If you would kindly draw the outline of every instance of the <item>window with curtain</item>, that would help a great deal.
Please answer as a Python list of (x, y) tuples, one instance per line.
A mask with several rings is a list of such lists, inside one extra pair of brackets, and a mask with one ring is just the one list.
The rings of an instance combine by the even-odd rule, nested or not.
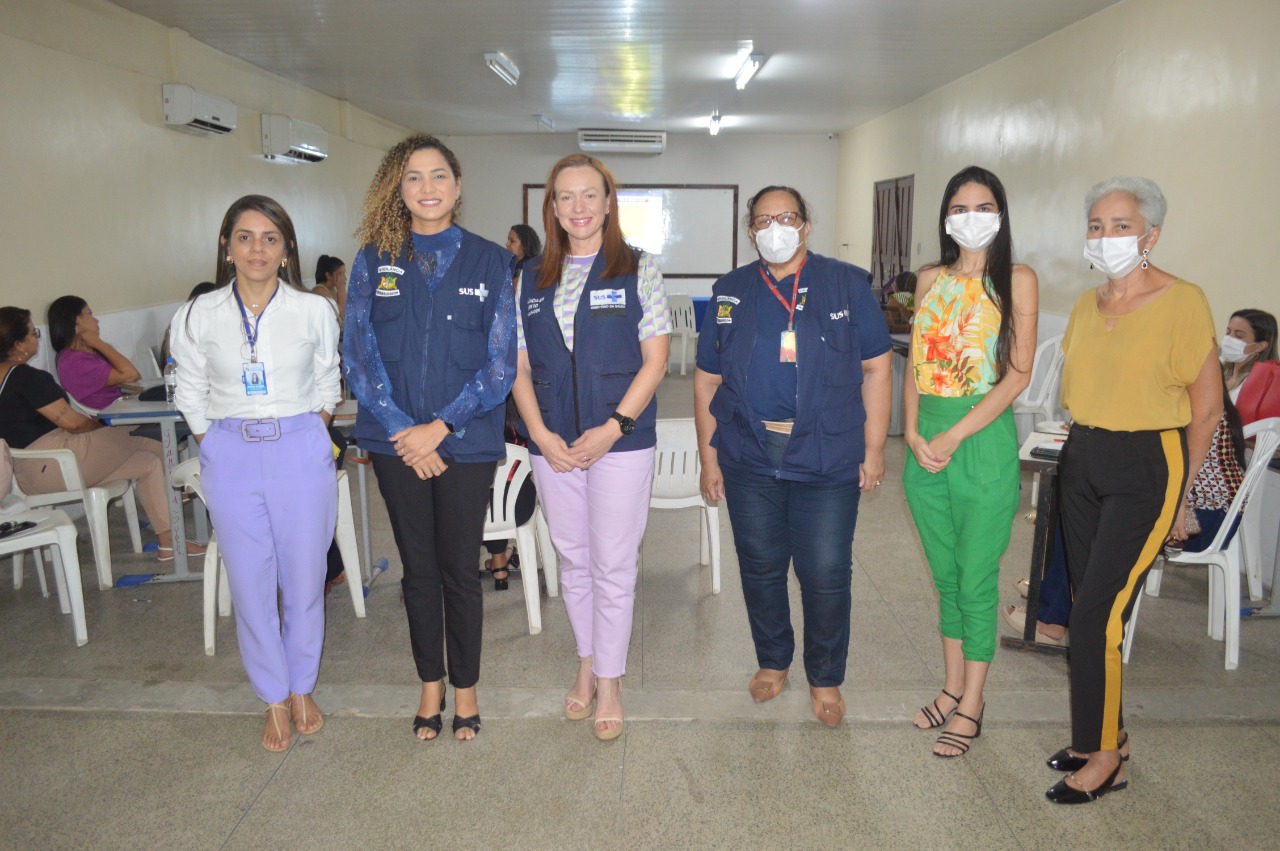
[(875, 182), (875, 204), (873, 222), (872, 257), (872, 285), (879, 290), (901, 272), (910, 268), (911, 227), (913, 206), (914, 175)]

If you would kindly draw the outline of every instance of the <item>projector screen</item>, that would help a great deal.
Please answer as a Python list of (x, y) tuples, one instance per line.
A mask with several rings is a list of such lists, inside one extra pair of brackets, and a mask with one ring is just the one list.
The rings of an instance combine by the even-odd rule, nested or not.
[[(671, 185), (645, 184), (626, 186), (619, 190), (616, 209), (624, 235), (630, 244), (655, 256), (665, 278), (717, 278), (737, 267), (738, 187), (734, 185)], [(525, 184), (525, 220), (544, 238), (541, 216), (544, 193), (543, 184)]]

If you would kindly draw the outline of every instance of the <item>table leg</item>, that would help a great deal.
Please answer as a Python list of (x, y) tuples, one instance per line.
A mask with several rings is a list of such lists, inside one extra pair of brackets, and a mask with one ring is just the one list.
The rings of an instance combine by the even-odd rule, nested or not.
[[(174, 573), (158, 575), (151, 581), (162, 582), (192, 581), (202, 579), (202, 574), (190, 572), (187, 552), (185, 523), (181, 490), (166, 486), (167, 493), (174, 555)], [(176, 435), (176, 420), (169, 418), (160, 421), (165, 479), (168, 484), (173, 470), (177, 463), (178, 449)]]
[(1068, 649), (1062, 646), (1042, 644), (1036, 641), (1036, 632), (1040, 589), (1045, 571), (1054, 551), (1056, 530), (1059, 511), (1056, 482), (1056, 467), (1041, 472), (1029, 576), (1029, 584), (1024, 632), (1021, 638), (1001, 636), (1001, 646), (1065, 656)]

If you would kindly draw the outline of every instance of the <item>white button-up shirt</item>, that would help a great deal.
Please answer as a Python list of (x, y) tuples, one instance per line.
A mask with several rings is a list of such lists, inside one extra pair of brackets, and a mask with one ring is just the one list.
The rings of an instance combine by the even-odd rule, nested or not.
[(170, 330), (171, 353), (178, 366), (177, 404), (194, 434), (206, 433), (210, 421), (225, 418), (249, 419), (292, 416), (308, 412), (333, 411), (341, 399), (338, 344), (338, 327), (334, 305), (321, 295), (301, 292), (280, 280), (277, 292), (257, 322), (257, 361), (264, 366), (267, 394), (247, 396), (243, 376), (250, 359), (242, 312), (229, 285), (183, 305), (172, 320)]

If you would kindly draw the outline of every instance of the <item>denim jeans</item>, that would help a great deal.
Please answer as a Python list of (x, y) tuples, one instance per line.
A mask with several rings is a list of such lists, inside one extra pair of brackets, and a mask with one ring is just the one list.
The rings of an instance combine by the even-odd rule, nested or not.
[[(780, 670), (790, 667), (796, 646), (789, 610), (788, 569), (793, 560), (801, 592), (804, 622), (804, 663), (809, 684), (816, 687), (839, 686), (844, 680), (850, 634), (852, 545), (860, 494), (857, 481), (836, 483), (795, 482), (723, 468), (727, 507), (734, 534), (745, 601), (759, 667)], [(788, 438), (770, 433), (769, 455), (778, 468)]]

